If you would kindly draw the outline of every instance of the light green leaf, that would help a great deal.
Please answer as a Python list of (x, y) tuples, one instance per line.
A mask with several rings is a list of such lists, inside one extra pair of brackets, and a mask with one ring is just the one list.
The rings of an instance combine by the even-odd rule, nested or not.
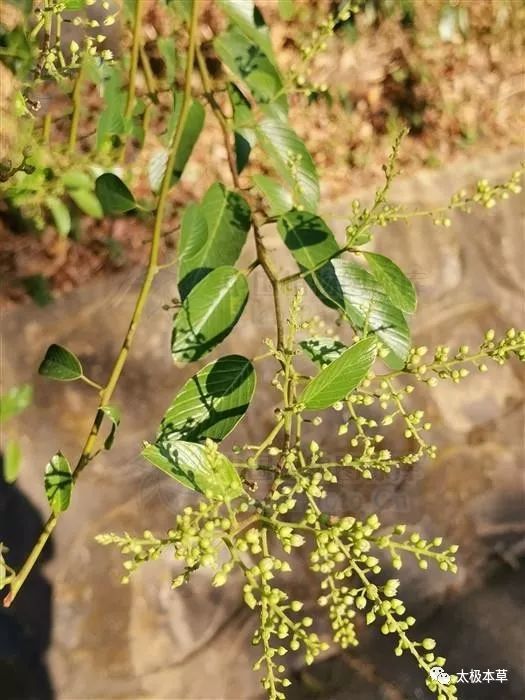
[(299, 400), (308, 409), (324, 409), (343, 399), (362, 382), (373, 365), (377, 354), (377, 340), (373, 337), (369, 337), (360, 341), (346, 350), (342, 355), (327, 366), (307, 384)]
[(244, 275), (233, 267), (225, 266), (213, 270), (193, 288), (183, 302), (180, 312), (175, 316), (172, 337), (172, 352), (175, 362), (192, 362), (209, 352), (227, 336), (240, 318), (248, 297), (248, 285)]
[(99, 219), (103, 217), (103, 211), (100, 202), (96, 196), (92, 191), (83, 189), (76, 189), (69, 192), (71, 198), (82, 212), (94, 218)]
[(184, 486), (212, 498), (229, 501), (244, 494), (244, 490), (239, 476), (234, 466), (227, 457), (220, 453), (214, 443), (209, 442), (205, 445), (183, 441), (165, 441), (154, 445), (146, 444), (141, 454), (151, 463), (166, 473)]
[(413, 284), (396, 264), (387, 257), (376, 253), (364, 252), (364, 256), (370, 268), (373, 275), (383, 287), (392, 304), (401, 310), (408, 313), (413, 313), (416, 309), (417, 302), (415, 289)]
[(67, 459), (63, 456), (61, 452), (58, 452), (45, 467), (45, 476), (44, 480), (46, 495), (49, 503), (54, 513), (59, 513), (67, 510), (70, 502), (71, 492), (73, 483), (71, 467)]
[(264, 175), (252, 175), (252, 180), (254, 184), (267, 200), (270, 206), (269, 210), (271, 216), (277, 216), (285, 213), (289, 211), (293, 208), (293, 199), (291, 193), (286, 189), (277, 181)]
[(107, 437), (104, 443), (104, 447), (106, 450), (110, 450), (113, 444), (116, 431), (120, 423), (121, 417), (121, 413), (120, 409), (116, 406), (108, 405), (104, 405), (101, 409), (107, 417), (108, 417), (112, 424), (110, 432)]
[(63, 184), (68, 190), (85, 189), (91, 190), (94, 184), (92, 179), (86, 172), (71, 170), (62, 174), (61, 179)]
[(348, 319), (354, 328), (359, 331), (374, 332), (390, 351), (385, 360), (390, 367), (397, 369), (403, 367), (410, 348), (410, 333), (404, 314), (391, 303), (383, 288), (371, 274), (359, 265), (339, 258), (335, 258), (312, 275), (312, 283), (318, 287), (320, 298), (333, 308), (338, 308)]
[(232, 22), (240, 29), (243, 34), (261, 49), (264, 54), (272, 61), (274, 61), (270, 35), (268, 29), (258, 11), (251, 0), (218, 0), (219, 6)]
[(45, 203), (52, 215), (58, 232), (61, 236), (66, 237), (69, 233), (71, 229), (71, 219), (69, 211), (66, 205), (58, 198), (54, 196), (46, 196)]
[(126, 96), (122, 87), (122, 76), (120, 71), (116, 65), (112, 65), (108, 67), (104, 63), (103, 74), (103, 90), (105, 107), (99, 117), (97, 124), (96, 147), (97, 151), (101, 149), (109, 136), (123, 134), (126, 130), (126, 123), (124, 119), (126, 99)]
[(112, 173), (104, 173), (98, 177), (95, 183), (95, 191), (103, 210), (106, 215), (117, 215), (125, 213), (135, 208), (136, 204), (134, 197), (128, 188), (119, 177)]
[(18, 441), (11, 439), (7, 441), (4, 451), (3, 458), (3, 476), (6, 483), (13, 483), (17, 478), (19, 471), (21, 460), (21, 449)]
[(256, 128), (257, 138), (262, 148), (278, 173), (292, 189), (294, 199), (296, 204), (300, 204), (308, 211), (314, 212), (318, 205), (320, 195), (318, 178), (314, 162), (303, 142), (288, 125), (277, 119), (268, 118), (263, 120)]
[(163, 417), (157, 438), (157, 442), (165, 440), (185, 440), (194, 442), (209, 438), (219, 441), (225, 438), (239, 422), (247, 410), (255, 389), (256, 377), (253, 365), (249, 360), (239, 355), (228, 355), (209, 363), (185, 383)]
[(181, 298), (185, 298), (191, 289), (213, 269), (225, 265), (233, 265), (237, 260), (245, 243), (251, 220), (250, 209), (243, 197), (237, 193), (227, 190), (221, 183), (214, 183), (207, 191), (200, 205), (191, 205), (187, 208), (183, 218), (179, 246), (179, 289)]
[(342, 355), (348, 347), (341, 342), (329, 337), (325, 338), (311, 338), (300, 342), (299, 344), (307, 356), (314, 362), (322, 366), (329, 364)]
[(72, 381), (81, 378), (83, 374), (81, 363), (75, 355), (65, 347), (53, 343), (48, 349), (44, 358), (38, 369), (38, 374), (60, 381)]
[(32, 386), (28, 384), (24, 384), (24, 385), (12, 387), (7, 393), (0, 396), (0, 422), (5, 421), (15, 416), (27, 408), (31, 404), (33, 391)]
[(215, 49), (219, 57), (228, 68), (245, 82), (256, 101), (267, 115), (280, 119), (286, 119), (288, 109), (287, 100), (280, 74), (272, 62), (258, 46), (247, 38), (236, 26), (219, 35), (214, 42)]
[(173, 36), (168, 36), (164, 37), (158, 37), (156, 43), (160, 54), (164, 62), (166, 70), (166, 79), (169, 85), (172, 85), (175, 79), (177, 64), (177, 49), (175, 39)]
[(278, 230), (284, 242), (298, 264), (301, 270), (309, 270), (325, 262), (338, 253), (340, 247), (337, 242), (332, 232), (321, 217), (308, 212), (293, 210), (280, 217), (278, 224)]
[(153, 192), (158, 192), (160, 189), (166, 168), (168, 157), (168, 150), (164, 147), (153, 152), (148, 164), (148, 175), (150, 186)]

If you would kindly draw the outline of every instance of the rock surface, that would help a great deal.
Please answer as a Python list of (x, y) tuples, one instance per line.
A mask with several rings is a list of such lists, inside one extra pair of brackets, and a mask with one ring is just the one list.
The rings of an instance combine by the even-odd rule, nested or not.
[[(174, 369), (169, 351), (170, 315), (160, 307), (176, 293), (174, 275), (168, 270), (159, 276), (113, 402), (125, 409), (115, 448), (89, 465), (54, 536), (54, 554), (43, 570), (38, 570), (5, 619), (28, 630), (33, 655), (40, 658), (49, 641), (48, 667), (56, 700), (250, 699), (260, 697), (260, 685), (252, 672), (251, 617), (239, 603), (237, 584), (213, 590), (205, 573), (196, 577), (191, 586), (173, 593), (169, 587), (175, 564), (167, 558), (139, 570), (128, 587), (120, 585), (121, 561), (118, 553), (93, 542), (97, 532), (166, 530), (188, 497), (178, 486), (138, 458), (141, 441), (150, 438), (176, 390), (196, 368)], [(367, 483), (349, 476), (338, 493), (331, 496), (330, 509), (362, 514), (380, 510), (384, 522), (403, 521), (429, 535), (440, 535), (461, 545), (461, 572), (455, 577), (402, 569), (403, 592), (419, 615), (422, 629), (439, 638), (441, 648), (458, 667), (508, 668), (512, 683), (464, 697), (520, 699), (525, 693), (522, 636), (516, 627), (522, 612), (523, 573), (514, 569), (523, 555), (523, 373), (516, 363), (468, 379), (459, 387), (445, 383), (417, 397), (433, 421), (433, 441), (444, 447), (437, 461), (423, 463), (413, 472)], [(18, 489), (4, 489), (0, 495), (0, 538), (16, 537), (17, 564), (34, 539), (35, 518), (17, 520), (18, 532), (13, 534), (12, 513), (3, 506), (17, 497), (32, 512), (47, 513), (41, 473), (50, 456), (59, 449), (74, 462), (96, 407), (96, 393), (85, 385), (48, 382), (35, 374), (46, 347), (56, 341), (79, 354), (88, 375), (104, 381), (125, 334), (141, 273), (136, 271), (126, 276), (97, 281), (43, 309), (24, 306), (2, 317), (2, 389), (27, 381), (34, 383), (35, 404), (7, 428), (21, 440), (24, 458)], [(524, 277), (523, 198), (514, 197), (493, 211), (477, 209), (469, 216), (455, 215), (451, 229), (434, 227), (426, 218), (378, 231), (375, 247), (388, 254), (415, 278), (420, 300), (413, 331), (417, 345), (480, 343), (484, 330), (523, 326), (523, 281)], [(424, 684), (414, 664), (398, 664), (389, 641), (367, 631), (362, 651), (323, 663), (299, 677), (295, 696), (332, 698), (425, 698)], [(425, 172), (394, 184), (393, 199), (424, 208), (447, 201), (453, 192), (487, 174), (494, 181), (506, 178), (524, 154), (512, 152), (457, 168)], [(260, 339), (272, 333), (271, 295), (259, 269), (253, 275), (252, 301), (243, 320), (219, 351), (241, 350), (248, 356), (264, 352)], [(260, 436), (274, 399), (260, 376), (259, 394), (234, 442), (252, 441)], [(317, 595), (315, 580), (306, 570), (293, 579), (312, 605)], [(337, 228), (349, 207), (345, 201), (329, 208)], [(42, 636), (46, 614), (51, 618), (51, 640)], [(43, 693), (18, 691), (21, 697), (49, 697)], [(269, 236), (280, 258), (278, 236)], [(21, 673), (29, 662), (19, 655)]]

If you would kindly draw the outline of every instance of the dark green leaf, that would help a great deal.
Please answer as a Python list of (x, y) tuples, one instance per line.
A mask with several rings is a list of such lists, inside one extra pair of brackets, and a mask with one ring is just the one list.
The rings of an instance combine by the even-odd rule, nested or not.
[(181, 298), (185, 298), (191, 289), (213, 269), (225, 265), (233, 265), (237, 260), (245, 243), (251, 220), (250, 208), (240, 194), (227, 190), (221, 183), (215, 183), (208, 189), (200, 205), (193, 204), (187, 208), (183, 218), (179, 246), (179, 289)]
[(26, 291), (37, 305), (42, 307), (54, 300), (50, 290), (49, 281), (40, 274), (32, 275), (33, 276), (23, 277), (21, 281)]
[(50, 462), (46, 465), (44, 482), (47, 499), (54, 513), (59, 513), (67, 510), (70, 500), (73, 481), (71, 468), (67, 459), (63, 456), (60, 451), (52, 457)]
[(312, 284), (316, 285), (320, 291), (319, 295), (327, 305), (341, 310), (357, 331), (375, 332), (378, 337), (391, 352), (385, 360), (393, 369), (403, 368), (410, 346), (410, 333), (404, 314), (391, 303), (383, 288), (372, 275), (359, 265), (348, 261), (336, 258), (312, 275)]
[(264, 175), (253, 175), (252, 180), (256, 186), (267, 200), (270, 206), (269, 211), (271, 216), (277, 216), (285, 213), (289, 211), (293, 208), (293, 199), (291, 193), (286, 189), (277, 181)]
[(180, 312), (175, 316), (172, 337), (172, 353), (175, 361), (184, 362), (195, 361), (210, 351), (227, 336), (240, 318), (248, 297), (248, 286), (245, 276), (233, 267), (225, 266), (213, 270), (193, 288), (183, 302)]
[(256, 378), (253, 366), (249, 360), (239, 355), (229, 355), (209, 363), (185, 383), (163, 417), (157, 440), (185, 440), (194, 442), (209, 438), (219, 441), (225, 438), (239, 422), (247, 410), (255, 388)]
[(187, 488), (204, 494), (208, 497), (228, 501), (244, 494), (241, 480), (235, 468), (228, 458), (217, 451), (216, 445), (210, 441), (205, 445), (183, 441), (165, 441), (154, 445), (146, 444), (141, 454), (151, 463), (166, 473)]
[(360, 341), (346, 350), (342, 355), (319, 372), (306, 386), (299, 400), (308, 409), (324, 409), (343, 399), (362, 382), (373, 365), (377, 354), (377, 340), (373, 337), (369, 337)]
[(272, 62), (258, 46), (244, 36), (236, 26), (221, 34), (215, 39), (214, 46), (219, 57), (232, 72), (246, 83), (255, 100), (267, 115), (280, 119), (285, 119), (288, 111), (287, 100), (280, 74)]
[(412, 283), (395, 263), (387, 257), (376, 253), (366, 252), (363, 254), (370, 268), (373, 275), (382, 286), (392, 304), (401, 310), (408, 313), (413, 313), (416, 309), (417, 302), (415, 289)]
[(45, 203), (52, 215), (58, 232), (61, 236), (66, 237), (69, 233), (71, 229), (71, 219), (69, 211), (66, 205), (58, 198), (54, 196), (46, 196)]
[(117, 215), (125, 213), (135, 208), (136, 204), (134, 197), (128, 188), (119, 177), (112, 173), (104, 173), (98, 177), (95, 183), (95, 191), (103, 210), (106, 215)]
[(299, 342), (299, 344), (307, 356), (314, 362), (322, 366), (329, 364), (342, 355), (348, 347), (341, 342), (329, 337), (325, 338), (313, 338)]
[(49, 347), (43, 360), (38, 369), (39, 374), (56, 380), (65, 381), (71, 381), (81, 378), (83, 374), (81, 363), (75, 355), (66, 348), (56, 344), (54, 344)]
[(19, 471), (21, 459), (21, 449), (19, 443), (14, 440), (8, 440), (5, 447), (3, 457), (3, 476), (6, 483), (13, 483), (17, 478)]
[(220, 6), (232, 23), (236, 25), (247, 38), (251, 40), (269, 59), (273, 61), (273, 53), (269, 31), (265, 24), (256, 22), (255, 8), (252, 0), (218, 0)]
[(291, 128), (280, 120), (268, 118), (262, 121), (256, 128), (257, 138), (262, 148), (269, 158), (278, 173), (292, 189), (295, 202), (302, 205), (307, 211), (315, 211), (319, 201), (319, 184), (315, 166), (311, 156), (303, 142)]
[(121, 413), (119, 408), (115, 406), (107, 405), (101, 409), (107, 417), (108, 417), (112, 424), (110, 432), (107, 437), (104, 443), (105, 450), (110, 450), (113, 444), (116, 431), (120, 423), (121, 417)]
[(92, 191), (83, 189), (77, 189), (69, 192), (69, 195), (81, 211), (87, 215), (98, 219), (103, 217), (103, 211), (100, 202), (96, 196)]
[(28, 384), (12, 387), (7, 393), (0, 396), (0, 422), (5, 421), (15, 416), (27, 408), (31, 404), (32, 398), (32, 387)]
[[(176, 183), (180, 178), (204, 125), (205, 111), (201, 103), (197, 100), (193, 100), (187, 112), (179, 145), (176, 153), (171, 184)], [(174, 112), (172, 116), (168, 130), (168, 136), (170, 137), (176, 127), (181, 115), (182, 104), (183, 100), (183, 95), (180, 91), (175, 94), (174, 103)]]

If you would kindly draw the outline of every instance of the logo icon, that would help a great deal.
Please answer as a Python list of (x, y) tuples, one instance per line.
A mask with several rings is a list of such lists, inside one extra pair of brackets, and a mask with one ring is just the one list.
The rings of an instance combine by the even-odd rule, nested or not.
[(450, 682), (450, 675), (444, 671), (443, 667), (437, 666), (433, 666), (430, 671), (429, 676), (432, 680), (437, 682), (443, 685), (448, 685)]

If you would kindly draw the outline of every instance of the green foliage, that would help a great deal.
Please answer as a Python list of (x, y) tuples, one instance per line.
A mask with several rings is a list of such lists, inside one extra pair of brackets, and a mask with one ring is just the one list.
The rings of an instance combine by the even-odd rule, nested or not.
[(81, 363), (75, 355), (65, 347), (53, 343), (48, 349), (43, 360), (39, 367), (38, 371), (42, 376), (61, 381), (73, 381), (81, 378), (83, 374)]
[(95, 191), (103, 210), (106, 215), (119, 215), (133, 210), (136, 206), (135, 200), (132, 194), (128, 188), (119, 177), (112, 173), (105, 173), (98, 177), (95, 183)]
[[(38, 368), (41, 375), (63, 381), (81, 380), (99, 392), (99, 402), (88, 437), (74, 469), (59, 451), (45, 468), (44, 485), (52, 513), (40, 540), (19, 573), (13, 572), (4, 561), (5, 548), (0, 547), (0, 586), (11, 585), (6, 605), (12, 602), (69, 501), (78, 477), (103, 448), (111, 450), (122, 412), (111, 402), (156, 274), (170, 266), (181, 298), (175, 301), (170, 352), (176, 364), (196, 362), (220, 345), (239, 321), (249, 300), (253, 271), (259, 267), (271, 286), (275, 316), (275, 339), (264, 339), (268, 352), (254, 359), (236, 355), (220, 356), (194, 372), (173, 398), (152, 440), (141, 449), (145, 460), (194, 493), (198, 501), (177, 515), (173, 529), (160, 538), (146, 529), (143, 536), (99, 535), (100, 543), (117, 545), (125, 557), (125, 583), (136, 568), (168, 551), (181, 566), (172, 586), (183, 586), (199, 568), (209, 569), (213, 586), (223, 586), (235, 570), (244, 578), (243, 599), (256, 618), (252, 642), (261, 652), (255, 665), (270, 700), (282, 700), (290, 683), (283, 657), (294, 651), (309, 665), (333, 643), (344, 649), (356, 645), (362, 620), (392, 637), (394, 654), (412, 654), (439, 700), (456, 698), (455, 679), (447, 687), (429, 678), (431, 667), (445, 664), (429, 638), (415, 641), (398, 579), (388, 577), (412, 556), (422, 570), (435, 565), (440, 571), (456, 573), (456, 545), (445, 546), (439, 536), (427, 541), (401, 524), (384, 527), (379, 513), (358, 521), (352, 513), (331, 513), (325, 501), (329, 487), (337, 488), (339, 474), (353, 471), (365, 480), (436, 457), (437, 447), (428, 441), (431, 424), (413, 402), (414, 381), (429, 389), (440, 381), (460, 382), (473, 368), (485, 373), (490, 365), (525, 359), (525, 331), (510, 329), (498, 339), (491, 329), (476, 349), (411, 347), (408, 317), (416, 310), (416, 289), (401, 268), (388, 257), (364, 248), (391, 222), (427, 215), (439, 226), (449, 226), (453, 211), (468, 212), (475, 204), (490, 209), (520, 189), (521, 168), (499, 185), (480, 180), (472, 192), (460, 191), (436, 211), (411, 211), (388, 198), (403, 134), (398, 136), (385, 166), (385, 180), (369, 207), (353, 201), (342, 243), (317, 213), (321, 190), (313, 157), (288, 120), (288, 97), (296, 93), (312, 94), (306, 79), (308, 64), (323, 48), (339, 24), (349, 21), (359, 8), (345, 2), (311, 34), (311, 42), (300, 46), (295, 67), (282, 75), (261, 10), (247, 0), (221, 0), (217, 4), (228, 27), (212, 41), (199, 35), (199, 2), (167, 2), (164, 9), (173, 14), (176, 32), (157, 43), (166, 76), (150, 71), (141, 28), (141, 4), (124, 3), (124, 14), (132, 29), (132, 51), (116, 61), (102, 46), (105, 39), (85, 33), (82, 43), (72, 42), (65, 56), (59, 41), (64, 3), (49, 2), (49, 13), (36, 13), (10, 41), (23, 89), (18, 98), (26, 142), (0, 170), (0, 184), (9, 204), (34, 220), (37, 229), (52, 219), (59, 235), (68, 236), (78, 211), (98, 219), (140, 210), (152, 230), (150, 258), (126, 337), (104, 387), (85, 376), (80, 361), (71, 351), (53, 343)], [(208, 117), (218, 120), (233, 185), (214, 182), (200, 201), (192, 201), (181, 214), (177, 258), (161, 265), (161, 240), (173, 188), (182, 176)], [(278, 401), (271, 430), (254, 444), (236, 445), (228, 456), (221, 442), (239, 425), (253, 402), (260, 361), (266, 363)], [(29, 88), (55, 80), (72, 103), (68, 144), (52, 143), (51, 119), (29, 110)], [(318, 616), (326, 613), (332, 631), (330, 642), (315, 631), (317, 619), (301, 614), (304, 601), (293, 599), (288, 587), (298, 555), (318, 578)], [(83, 112), (82, 89), (94, 85), (104, 101), (81, 149), (78, 125)], [(342, 456), (313, 439), (323, 417), (310, 412), (336, 411)], [(282, 279), (267, 238), (267, 225), (275, 223), (296, 272)], [(12, 417), (29, 403), (28, 388), (10, 391), (0, 402), (0, 418)], [(316, 296), (341, 331), (340, 338), (305, 312)], [(156, 125), (162, 124), (157, 135), (161, 146), (146, 160), (136, 157)], [(252, 236), (257, 258), (244, 270), (235, 268), (248, 238)], [(139, 206), (133, 194), (147, 173), (152, 193), (148, 206)], [(3, 461), (9, 480), (16, 474), (19, 449), (11, 444)], [(396, 430), (407, 447), (394, 455), (381, 443)], [(281, 15), (290, 20), (295, 10), (293, 2), (278, 2)], [(172, 112), (166, 120), (160, 102), (166, 92)], [(89, 28), (84, 15), (73, 18), (74, 27)], [(112, 26), (117, 16), (106, 13), (101, 26)], [(210, 58), (224, 69), (209, 75)], [(84, 3), (71, 0), (67, 8), (77, 11)], [(147, 89), (137, 91), (139, 69)], [(287, 310), (285, 291), (294, 296)]]
[(57, 452), (51, 459), (45, 468), (45, 476), (44, 481), (46, 496), (53, 512), (58, 513), (65, 511), (69, 506), (73, 482), (71, 468), (67, 459), (63, 456), (61, 452)]

